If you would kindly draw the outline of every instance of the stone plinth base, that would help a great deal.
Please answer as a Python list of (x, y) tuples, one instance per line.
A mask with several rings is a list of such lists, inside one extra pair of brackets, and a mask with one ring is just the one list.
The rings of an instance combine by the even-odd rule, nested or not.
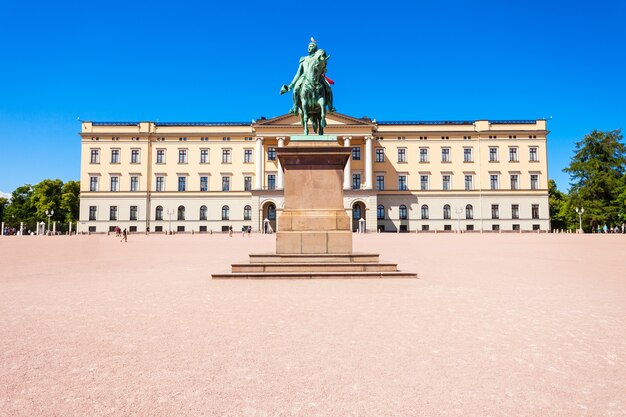
[(417, 278), (416, 273), (397, 271), (397, 264), (389, 263), (380, 263), (378, 254), (349, 254), (251, 254), (249, 263), (232, 264), (232, 273), (213, 274), (212, 279), (352, 279), (373, 278), (377, 279), (384, 278)]

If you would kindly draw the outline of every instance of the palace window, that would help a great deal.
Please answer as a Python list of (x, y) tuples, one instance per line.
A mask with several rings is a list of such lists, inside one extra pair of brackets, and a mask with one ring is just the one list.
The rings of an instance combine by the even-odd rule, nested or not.
[(532, 204), (531, 209), (532, 219), (539, 219), (539, 204)]
[(208, 176), (201, 176), (200, 179), (200, 191), (208, 191), (209, 187), (208, 182)]
[(405, 175), (399, 175), (398, 178), (398, 189), (402, 191), (406, 190), (408, 189), (407, 184), (407, 176)]
[(429, 176), (427, 175), (420, 175), (420, 190), (428, 190), (429, 188)]
[(249, 191), (252, 190), (252, 177), (250, 176), (244, 176), (244, 189), (245, 191)]
[(131, 192), (135, 192), (139, 191), (139, 177), (137, 176), (131, 176), (130, 179), (130, 190)]
[(450, 162), (450, 148), (442, 148), (441, 151), (441, 158), (442, 162)]
[(421, 219), (429, 219), (429, 209), (428, 205), (422, 205), (421, 208)]
[(377, 208), (377, 218), (378, 220), (382, 220), (385, 219), (385, 209), (383, 205), (378, 205)]
[(251, 220), (252, 214), (252, 209), (250, 205), (246, 205), (244, 208), (244, 220)]
[(112, 149), (111, 152), (111, 163), (114, 164), (119, 164), (120, 162), (120, 150), (118, 149)]
[(157, 176), (156, 179), (156, 191), (159, 192), (163, 192), (164, 190), (164, 176)]
[(397, 150), (398, 154), (398, 162), (402, 163), (407, 162), (406, 155), (406, 148), (400, 148)]
[(465, 218), (468, 219), (473, 219), (473, 206), (469, 204), (465, 206)]
[(230, 176), (222, 176), (222, 191), (230, 191)]
[(178, 179), (178, 191), (181, 192), (186, 191), (186, 176), (179, 176)]
[(253, 162), (252, 157), (252, 149), (245, 149), (244, 152), (244, 163), (251, 163)]
[(177, 212), (177, 220), (181, 221), (185, 220), (185, 207), (181, 205), (181, 206), (178, 207)]
[(221, 214), (221, 219), (224, 220), (229, 220), (229, 215), (230, 211), (229, 206), (226, 205), (222, 207)]
[(199, 215), (199, 220), (204, 221), (206, 221), (208, 217), (208, 210), (206, 205), (202, 205), (200, 208)]
[(534, 162), (537, 161), (538, 161), (538, 148), (536, 147), (530, 147), (529, 150), (529, 160)]
[(186, 164), (187, 162), (187, 150), (185, 149), (179, 149), (178, 156), (178, 163), (181, 164)]
[(276, 175), (274, 174), (268, 174), (267, 177), (267, 186), (268, 190), (272, 190), (276, 189)]
[(111, 176), (111, 184), (110, 191), (115, 192), (119, 191), (119, 177), (117, 176)]
[(138, 220), (137, 219), (138, 206), (130, 206), (130, 209), (129, 220), (134, 221)]
[(498, 148), (496, 147), (490, 147), (489, 150), (489, 161), (492, 162), (498, 162)]
[(404, 220), (408, 219), (408, 211), (406, 205), (400, 205), (399, 208), (399, 216), (400, 220)]
[(229, 149), (222, 149), (222, 163), (225, 164), (230, 164), (231, 162), (231, 150)]
[(446, 190), (450, 190), (451, 186), (451, 176), (449, 175), (443, 175), (442, 178), (442, 189), (448, 191)]
[(163, 220), (163, 207), (159, 205), (159, 206), (156, 207), (155, 212), (155, 220)]
[(464, 162), (471, 162), (473, 161), (472, 154), (472, 148), (464, 148)]
[(471, 175), (465, 175), (464, 178), (464, 182), (465, 190), (472, 190), (473, 188), (473, 176)]
[(132, 149), (131, 152), (131, 163), (136, 164), (140, 162), (140, 150), (138, 149)]
[(352, 174), (352, 189), (360, 189), (361, 187), (361, 174)]
[(383, 175), (380, 175), (376, 176), (376, 189), (379, 190), (384, 190), (385, 188), (385, 178)]
[(268, 207), (268, 220), (276, 220), (276, 208), (273, 204)]
[(511, 174), (510, 177), (510, 182), (511, 190), (515, 190), (519, 189), (519, 184), (518, 175), (516, 174)]
[(509, 148), (509, 161), (513, 162), (517, 162), (518, 160), (518, 148), (514, 147), (510, 147), (512, 148)]
[(443, 208), (443, 218), (446, 219), (451, 219), (451, 209), (450, 205), (446, 204)]
[(209, 150), (207, 149), (201, 149), (200, 152), (200, 162), (201, 164), (205, 164), (209, 163)]
[(429, 158), (428, 157), (428, 148), (419, 148), (420, 156), (419, 162), (424, 162), (422, 163), (428, 162)]
[(110, 211), (109, 220), (113, 220), (116, 221), (117, 219), (117, 206), (110, 206)]
[(531, 174), (530, 176), (530, 180), (531, 190), (536, 190), (539, 188), (538, 179), (539, 176), (536, 174)]
[(384, 154), (384, 149), (380, 148), (377, 148), (375, 151), (375, 156), (376, 154), (375, 161), (376, 162), (377, 162), (381, 163), (385, 161)]
[(165, 149), (157, 149), (156, 159), (156, 163), (159, 164), (164, 164), (165, 162)]
[(268, 147), (267, 152), (267, 159), (270, 161), (276, 160), (276, 148), (274, 147)]
[(99, 156), (100, 154), (100, 150), (98, 149), (91, 149), (90, 162), (92, 164), (99, 164), (100, 160)]
[(89, 219), (90, 221), (94, 221), (96, 220), (97, 208), (96, 206), (89, 206)]
[(499, 205), (497, 204), (492, 204), (491, 207), (491, 218), (494, 219), (499, 219)]
[(352, 160), (360, 160), (361, 158), (361, 151), (360, 147), (353, 147), (352, 150)]
[(517, 204), (513, 204), (511, 205), (512, 219), (519, 219), (519, 205)]
[(98, 177), (96, 176), (91, 176), (90, 179), (90, 186), (89, 191), (95, 192), (98, 191)]
[(493, 190), (497, 190), (498, 188), (498, 175), (493, 174), (491, 175), (490, 176), (490, 189)]
[(358, 203), (353, 206), (352, 215), (353, 220), (360, 220), (362, 216), (361, 213), (361, 207)]

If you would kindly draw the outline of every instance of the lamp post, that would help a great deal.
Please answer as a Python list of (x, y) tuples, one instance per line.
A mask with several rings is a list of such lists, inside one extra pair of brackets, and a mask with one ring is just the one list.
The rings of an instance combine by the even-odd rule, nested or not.
[(457, 215), (457, 223), (458, 233), (461, 233), (460, 224), (460, 215), (463, 211), (463, 209), (461, 208), (455, 208), (455, 212)]
[(582, 207), (579, 209), (577, 206), (575, 209), (579, 217), (579, 227), (580, 233), (583, 233), (582, 226), (582, 215), (584, 212), (584, 208)]
[(171, 227), (171, 217), (175, 212), (175, 210), (173, 209), (167, 209), (167, 213), (169, 218), (169, 232), (170, 236), (172, 234)]
[(54, 214), (54, 210), (52, 209), (48, 210), (46, 210), (45, 213), (47, 215), (48, 219), (48, 226), (47, 233), (50, 234), (50, 222), (51, 218)]

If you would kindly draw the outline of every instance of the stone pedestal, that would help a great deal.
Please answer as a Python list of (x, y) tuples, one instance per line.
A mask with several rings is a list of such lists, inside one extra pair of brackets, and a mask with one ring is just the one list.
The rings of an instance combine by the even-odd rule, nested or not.
[(351, 149), (332, 142), (295, 141), (285, 148), (278, 148), (277, 156), (284, 171), (284, 184), (285, 206), (278, 220), (276, 250), (277, 254), (347, 254), (352, 252), (352, 237), (350, 219), (343, 206), (343, 170), (350, 156)]
[(289, 146), (277, 148), (277, 156), (284, 173), (284, 208), (277, 220), (276, 253), (262, 254), (250, 254), (250, 262), (234, 264), (230, 273), (212, 274), (213, 279), (327, 279), (380, 278), (418, 278), (415, 273), (398, 271), (396, 263), (380, 263), (378, 254), (352, 253), (351, 219), (344, 209), (343, 194), (344, 170), (351, 153), (351, 147), (341, 147), (334, 136), (299, 136), (291, 136)]

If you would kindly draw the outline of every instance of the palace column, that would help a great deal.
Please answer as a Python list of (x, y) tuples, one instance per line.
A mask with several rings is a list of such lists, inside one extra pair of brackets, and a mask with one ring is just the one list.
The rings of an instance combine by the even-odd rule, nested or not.
[[(284, 175), (280, 159), (277, 158), (277, 167), (278, 171), (277, 176), (277, 189), (279, 190), (283, 190), (284, 188)], [(278, 142), (278, 148), (280, 148), (284, 147), (284, 143), (285, 139), (284, 137), (279, 137), (277, 138)]]
[(373, 190), (373, 172), (372, 149), (372, 136), (366, 136), (365, 139), (365, 188), (369, 190)]
[(255, 170), (255, 190), (262, 190), (263, 186), (264, 168), (264, 154), (263, 137), (257, 135), (255, 145), (255, 157), (256, 161)]
[[(351, 188), (351, 157), (350, 155), (346, 164), (344, 171), (343, 189), (346, 190), (350, 190)], [(344, 147), (348, 147), (349, 149), (350, 145), (351, 137), (345, 135), (344, 140)]]

